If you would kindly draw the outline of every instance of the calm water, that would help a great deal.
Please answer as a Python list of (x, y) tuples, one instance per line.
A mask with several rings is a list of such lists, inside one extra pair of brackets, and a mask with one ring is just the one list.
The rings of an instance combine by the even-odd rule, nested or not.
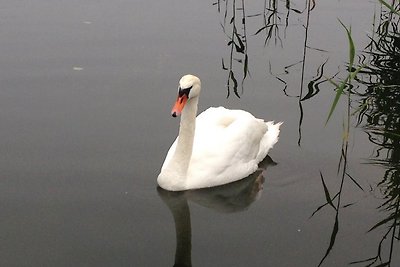
[[(357, 49), (357, 64), (369, 57), (363, 52), (373, 33), (374, 16), (379, 18), (380, 6), (374, 1), (318, 1), (310, 14), (307, 28), (306, 2), (248, 1), (242, 10), (242, 1), (235, 1), (236, 13), (232, 14), (234, 2), (190, 1), (108, 1), (100, 0), (14, 1), (6, 0), (0, 3), (0, 215), (0, 266), (172, 266), (176, 264), (199, 266), (317, 266), (325, 256), (322, 266), (346, 266), (350, 263), (380, 256), (383, 262), (391, 261), (392, 266), (400, 265), (398, 237), (398, 210), (383, 205), (389, 196), (398, 197), (389, 185), (391, 174), (397, 173), (399, 159), (393, 156), (397, 148), (393, 138), (368, 130), (379, 124), (381, 119), (399, 113), (394, 107), (387, 113), (371, 109), (365, 110), (356, 128), (358, 115), (352, 116), (345, 179), (340, 191), (343, 165), (338, 173), (343, 138), (343, 123), (346, 119), (346, 100), (342, 99), (326, 127), (325, 122), (335, 94), (333, 85), (325, 80), (334, 76), (338, 80), (345, 77), (348, 58), (348, 42), (345, 31), (337, 19), (350, 26)], [(284, 121), (279, 142), (270, 153), (263, 173), (227, 187), (183, 193), (169, 193), (157, 188), (156, 178), (168, 148), (175, 138), (179, 121), (169, 116), (179, 79), (185, 73), (197, 74), (202, 80), (203, 88), (199, 110), (218, 105), (247, 110), (267, 120)], [(354, 86), (354, 95), (359, 94), (351, 104), (355, 111), (370, 96), (379, 94), (371, 84), (377, 83), (372, 70), (363, 81)], [(331, 198), (340, 192), (339, 210), (327, 205), (311, 216), (327, 200), (321, 175)], [(393, 219), (369, 232), (372, 227), (394, 213)], [(304, 68), (302, 64), (306, 28), (307, 45)], [(233, 34), (236, 46), (229, 42), (233, 31), (232, 15), (237, 32)], [(237, 92), (241, 99), (235, 96), (234, 80), (238, 82)], [(307, 87), (314, 79), (319, 86)], [(390, 75), (398, 83), (398, 72)], [(367, 266), (368, 261), (353, 266)], [(228, 78), (231, 69), (235, 79)], [(332, 204), (337, 205), (338, 196)]]

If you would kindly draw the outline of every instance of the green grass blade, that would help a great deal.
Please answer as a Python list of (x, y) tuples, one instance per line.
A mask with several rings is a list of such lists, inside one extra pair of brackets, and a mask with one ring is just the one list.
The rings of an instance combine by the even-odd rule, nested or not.
[(349, 78), (354, 79), (357, 75), (365, 66), (366, 65), (362, 65), (358, 67), (355, 71), (351, 73), (351, 77)]
[(344, 81), (342, 81), (339, 85), (333, 82), (333, 81), (329, 79), (329, 81), (333, 84), (334, 84), (337, 89), (335, 97), (330, 109), (325, 125), (327, 124), (330, 119), (345, 88), (347, 83), (361, 70), (361, 67), (356, 70), (354, 76), (351, 71), (353, 67), (355, 55), (355, 48), (353, 40), (351, 34), (351, 28), (347, 28), (339, 19), (340, 24), (345, 28), (347, 34), (349, 45), (349, 65), (348, 70), (349, 68), (350, 72)]
[(341, 82), (339, 85), (334, 82), (330, 79), (327, 80), (329, 81), (336, 86), (337, 89), (335, 97), (330, 109), (327, 119), (325, 123), (325, 125), (327, 124), (331, 117), (333, 113), (340, 98), (340, 97), (343, 93), (345, 87), (349, 79), (349, 75), (345, 80), (346, 81)]
[(386, 7), (393, 13), (398, 14), (396, 15), (400, 15), (400, 12), (394, 8), (395, 7), (391, 5), (383, 0), (379, 0), (380, 3)]
[(351, 28), (347, 28), (339, 19), (339, 21), (344, 28), (345, 28), (347, 35), (349, 43), (349, 69), (351, 70), (353, 66), (355, 55), (355, 48), (353, 40), (351, 34)]

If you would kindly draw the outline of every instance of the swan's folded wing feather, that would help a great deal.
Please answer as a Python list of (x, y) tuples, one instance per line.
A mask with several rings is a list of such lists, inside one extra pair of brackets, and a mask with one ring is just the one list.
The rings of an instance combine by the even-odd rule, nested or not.
[(207, 186), (214, 186), (231, 182), (238, 180), (247, 176), (257, 169), (257, 162), (256, 157), (259, 151), (260, 142), (266, 131), (267, 127), (263, 121), (256, 119), (249, 113), (238, 110), (227, 110), (223, 108), (214, 108), (201, 114), (197, 122), (192, 157), (189, 166), (187, 181), (190, 186), (202, 187)]

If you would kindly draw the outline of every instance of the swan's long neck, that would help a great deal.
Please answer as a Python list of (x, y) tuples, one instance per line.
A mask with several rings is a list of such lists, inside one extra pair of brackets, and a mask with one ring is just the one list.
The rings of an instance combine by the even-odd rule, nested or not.
[(195, 130), (196, 119), (198, 104), (198, 96), (189, 100), (184, 108), (182, 112), (181, 117), (178, 140), (176, 150), (171, 162), (178, 164), (174, 167), (178, 173), (178, 177), (186, 178), (186, 176), (190, 161), (192, 153)]
[(195, 97), (188, 100), (181, 114), (181, 118), (178, 139), (174, 154), (165, 169), (163, 169), (158, 178), (158, 182), (161, 187), (174, 191), (186, 189), (186, 182), (188, 170), (192, 154), (195, 131), (196, 118), (198, 101), (198, 97)]

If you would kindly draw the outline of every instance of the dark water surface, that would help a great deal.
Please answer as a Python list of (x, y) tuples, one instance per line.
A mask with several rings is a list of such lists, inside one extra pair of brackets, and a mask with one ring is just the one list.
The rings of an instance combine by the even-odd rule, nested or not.
[[(197, 266), (317, 266), (329, 251), (321, 266), (343, 266), (377, 256), (380, 242), (394, 221), (368, 232), (376, 224), (389, 216), (390, 212), (377, 208), (385, 202), (385, 191), (378, 186), (388, 169), (383, 164), (368, 164), (380, 150), (372, 135), (360, 127), (351, 127), (347, 171), (363, 190), (347, 177), (341, 192), (340, 214), (328, 204), (311, 217), (326, 200), (321, 174), (332, 198), (340, 188), (341, 176), (337, 171), (341, 153), (346, 101), (341, 101), (327, 127), (325, 121), (335, 93), (330, 82), (322, 82), (314, 96), (300, 103), (301, 74), (304, 69), (303, 98), (310, 91), (307, 86), (311, 80), (321, 81), (336, 74), (343, 78), (348, 58), (348, 43), (345, 31), (336, 18), (351, 26), (358, 53), (369, 43), (374, 17), (381, 7), (373, 1), (318, 1), (310, 13), (305, 66), (302, 65), (307, 17), (306, 2), (265, 2), (269, 11), (274, 3), (280, 11), (270, 19), (276, 20), (276, 28), (264, 28), (264, 1), (246, 1), (245, 28), (247, 38), (244, 47), (233, 47), (232, 71), (238, 84), (240, 99), (235, 96), (233, 79), (229, 79), (232, 2), (192, 1), (110, 1), (96, 0), (16, 1), (4, 0), (0, 5), (0, 266), (172, 266), (176, 263)], [(183, 193), (169, 193), (157, 188), (156, 178), (168, 148), (176, 136), (179, 121), (169, 116), (179, 78), (186, 73), (197, 74), (203, 81), (199, 110), (218, 105), (247, 110), (266, 120), (284, 121), (279, 142), (270, 153), (264, 172), (227, 187)], [(381, 247), (382, 263), (391, 259), (392, 266), (400, 265), (397, 235), (391, 249), (389, 234)], [(237, 36), (243, 36), (241, 1), (235, 1)], [(336, 217), (339, 224), (337, 234), (332, 238)], [(251, 75), (243, 77), (245, 63)], [(359, 84), (359, 91), (366, 90), (368, 84)], [(318, 69), (327, 60), (321, 76)], [(352, 126), (356, 125), (356, 118), (352, 117)], [(354, 265), (366, 266), (368, 262)]]

